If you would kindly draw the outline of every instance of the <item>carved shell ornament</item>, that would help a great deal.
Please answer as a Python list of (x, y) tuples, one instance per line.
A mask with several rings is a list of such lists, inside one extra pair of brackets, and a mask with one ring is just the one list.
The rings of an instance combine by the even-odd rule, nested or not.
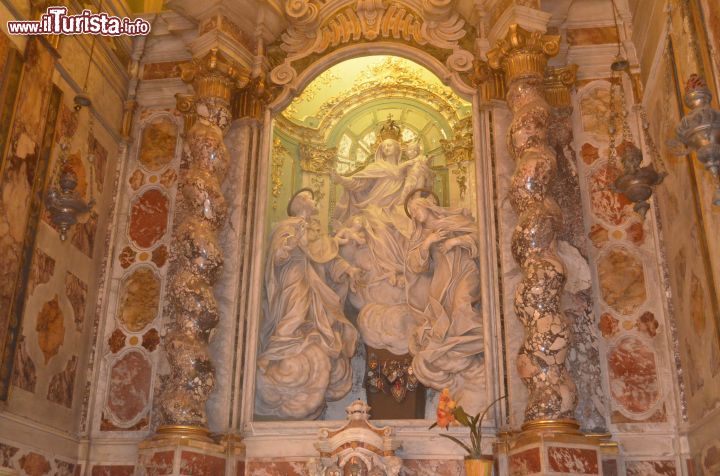
[(317, 3), (312, 0), (286, 0), (285, 13), (289, 26), (281, 36), (280, 50), (285, 54), (284, 61), (272, 70), (270, 76), (273, 83), (281, 86), (289, 84), (298, 76), (297, 62), (312, 55), (318, 55), (348, 44), (380, 40), (418, 46), (443, 61), (452, 72), (465, 73), (473, 69), (474, 54), (461, 47), (460, 42), (468, 33), (465, 21), (454, 8), (454, 0), (401, 0), (390, 2), (386, 0), (355, 0), (338, 9), (337, 2)]

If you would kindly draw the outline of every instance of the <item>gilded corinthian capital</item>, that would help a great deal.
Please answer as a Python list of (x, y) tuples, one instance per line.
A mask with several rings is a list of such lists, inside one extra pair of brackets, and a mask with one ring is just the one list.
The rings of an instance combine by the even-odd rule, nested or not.
[(504, 70), (508, 83), (518, 78), (527, 77), (535, 77), (542, 78), (546, 67), (548, 58), (555, 56), (559, 50), (560, 36), (544, 34), (538, 31), (529, 32), (516, 24), (511, 24), (505, 37), (497, 41), (496, 46), (487, 53), (488, 61), (491, 68)]
[(544, 81), (546, 101), (553, 107), (571, 107), (571, 91), (575, 85), (578, 65), (574, 64), (561, 67), (550, 67), (546, 70)]
[(191, 61), (181, 66), (181, 77), (183, 81), (193, 84), (197, 98), (218, 98), (229, 104), (233, 90), (244, 87), (249, 82), (249, 71), (229, 60), (216, 48), (212, 48), (206, 55), (200, 58), (195, 58)]

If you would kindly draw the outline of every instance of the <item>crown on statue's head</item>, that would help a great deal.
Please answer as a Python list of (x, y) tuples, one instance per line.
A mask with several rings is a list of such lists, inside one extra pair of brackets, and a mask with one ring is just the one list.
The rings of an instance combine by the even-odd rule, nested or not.
[(401, 130), (397, 122), (392, 118), (392, 114), (389, 114), (387, 120), (381, 126), (378, 134), (381, 140), (391, 139), (395, 140), (399, 142), (401, 138)]

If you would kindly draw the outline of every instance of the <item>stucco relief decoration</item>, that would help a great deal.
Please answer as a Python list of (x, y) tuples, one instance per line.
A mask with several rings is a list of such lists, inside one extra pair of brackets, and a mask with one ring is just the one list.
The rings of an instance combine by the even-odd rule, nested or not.
[(445, 51), (440, 59), (453, 71), (466, 72), (472, 69), (474, 56), (471, 52), (462, 48), (459, 43), (467, 34), (465, 21), (454, 8), (455, 1), (435, 0), (424, 0), (418, 10), (417, 2), (376, 0), (357, 0), (349, 6), (339, 9), (331, 2), (320, 2), (312, 0), (286, 0), (285, 13), (290, 25), (281, 37), (282, 43), (280, 47), (286, 56), (283, 62), (271, 71), (271, 80), (278, 85), (290, 84), (297, 76), (298, 72), (293, 63), (314, 54), (320, 54), (340, 46), (360, 41), (373, 41), (378, 39), (408, 43), (421, 47), (429, 46)]
[[(480, 288), (476, 221), (467, 209), (440, 207), (438, 198), (424, 187), (433, 182), (423, 154), (401, 163), (400, 126), (390, 118), (379, 131), (381, 140), (372, 163), (346, 177), (332, 172), (330, 178), (344, 189), (333, 211), (334, 237), (321, 230), (315, 194), (311, 189), (301, 189), (288, 202), (288, 217), (276, 224), (270, 238), (265, 274), (264, 318), (261, 329), (255, 413), (296, 419), (320, 417), (328, 401), (340, 400), (350, 392), (353, 378), (350, 364), (358, 339), (371, 348), (384, 349), (396, 355), (410, 355), (414, 375), (424, 386), (438, 390), (448, 388), (474, 413), (483, 406), (485, 385), (482, 322), (479, 306)], [(357, 325), (350, 322), (344, 312), (349, 304), (358, 311)]]

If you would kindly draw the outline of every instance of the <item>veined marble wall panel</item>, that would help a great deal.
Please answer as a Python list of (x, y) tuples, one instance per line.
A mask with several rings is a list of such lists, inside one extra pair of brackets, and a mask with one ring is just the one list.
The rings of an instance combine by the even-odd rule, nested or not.
[(652, 76), (654, 80), (648, 83), (645, 95), (645, 102), (650, 120), (650, 131), (656, 139), (660, 153), (669, 174), (657, 193), (658, 214), (662, 227), (664, 257), (676, 329), (676, 336), (684, 386), (685, 411), (688, 423), (684, 432), (688, 434), (690, 452), (696, 474), (716, 474), (720, 469), (720, 437), (716, 429), (720, 426), (720, 334), (717, 329), (718, 297), (717, 281), (713, 284), (713, 264), (718, 264), (712, 250), (715, 234), (708, 234), (714, 217), (720, 213), (710, 202), (697, 182), (703, 182), (708, 174), (694, 157), (676, 157), (669, 151), (664, 139), (673, 137), (680, 115), (682, 85), (676, 84), (675, 77), (682, 78), (681, 65), (672, 60), (661, 50)]
[[(106, 182), (111, 182), (116, 163), (117, 144), (111, 134), (96, 122), (92, 132), (89, 128), (87, 109), (75, 114), (72, 109), (73, 91), (63, 82), (63, 100), (59, 108), (50, 167), (51, 174), (57, 170), (54, 166), (58, 159), (58, 144), (64, 140), (68, 141), (72, 158), (69, 163), (81, 178), (79, 191), (88, 200), (91, 194), (97, 201), (93, 213), (80, 219), (80, 223), (71, 228), (67, 241), (62, 243), (46, 211), (42, 212), (30, 266), (21, 336), (17, 354), (8, 409), (12, 413), (66, 431), (75, 430), (86, 398), (85, 380), (94, 318), (94, 304), (99, 288), (97, 284), (104, 250), (103, 245), (114, 191)], [(90, 152), (96, 157), (92, 164), (87, 160)]]
[[(12, 349), (11, 342), (12, 335), (10, 327), (20, 313), (23, 303), (18, 301), (18, 293), (22, 284), (22, 271), (24, 247), (28, 231), (32, 238), (36, 224), (30, 217), (33, 201), (33, 187), (44, 180), (45, 169), (40, 167), (46, 117), (51, 95), (51, 77), (53, 69), (53, 56), (37, 41), (29, 41), (27, 45), (26, 58), (15, 105), (16, 111), (9, 130), (7, 150), (0, 152), (3, 156), (0, 160), (0, 191), (0, 254), (3, 258), (3, 265), (0, 271), (0, 336), (2, 340), (0, 357), (5, 365)], [(8, 368), (4, 367), (2, 377), (6, 380)]]
[[(107, 227), (112, 215), (114, 171), (117, 165), (118, 137), (115, 131), (120, 121), (113, 122), (96, 109), (92, 130), (89, 124), (90, 110), (73, 113), (74, 86), (65, 81), (68, 65), (54, 59), (37, 41), (27, 41), (30, 62), (22, 80), (18, 104), (26, 104), (15, 111), (12, 142), (14, 150), (23, 152), (15, 155), (14, 166), (27, 166), (31, 154), (41, 157), (48, 169), (46, 183), (55, 183), (60, 141), (69, 144), (69, 164), (76, 172), (80, 180), (79, 192), (88, 200), (91, 196), (97, 201), (92, 214), (80, 217), (80, 223), (70, 229), (67, 241), (62, 242), (40, 205), (37, 217), (27, 217), (26, 207), (30, 198), (15, 187), (4, 189), (17, 219), (24, 215), (29, 226), (37, 226), (33, 240), (26, 243), (28, 256), (22, 266), (29, 275), (23, 302), (18, 302), (23, 316), (9, 398), (0, 415), (0, 444), (10, 449), (11, 459), (0, 459), (0, 466), (12, 467), (24, 474), (79, 474), (77, 433), (89, 392), (87, 381), (95, 320), (95, 304), (102, 281), (102, 261), (107, 248)], [(25, 169), (29, 178), (38, 173), (43, 161)], [(104, 78), (94, 78), (98, 88), (102, 88), (111, 74), (106, 70)], [(34, 195), (40, 204), (46, 191), (41, 183)], [(56, 107), (48, 106), (52, 91), (59, 91)], [(87, 55), (81, 72), (71, 71), (78, 77), (87, 71)], [(14, 232), (25, 232), (16, 226)], [(96, 160), (87, 160), (90, 153)]]
[(59, 458), (46, 451), (18, 444), (11, 441), (0, 439), (0, 468), (12, 468), (20, 474), (31, 476), (40, 476), (52, 474), (58, 476), (80, 476), (82, 467), (75, 462), (68, 459)]
[(180, 166), (180, 117), (175, 110), (141, 110), (137, 115), (137, 122), (124, 176), (120, 182), (119, 215), (117, 223), (113, 261), (102, 337), (99, 344), (99, 373), (95, 395), (91, 433), (103, 439), (131, 431), (136, 442), (143, 439), (151, 430), (150, 411), (156, 384), (163, 302), (172, 216), (175, 203), (178, 170)]
[[(619, 167), (608, 163), (609, 84), (605, 81), (593, 81), (580, 88), (575, 99), (574, 124), (575, 148), (580, 153), (579, 168), (586, 220), (586, 231), (591, 243), (591, 265), (594, 281), (596, 323), (602, 336), (600, 340), (601, 358), (610, 402), (607, 411), (610, 431), (622, 445), (625, 437), (644, 431), (665, 432), (667, 438), (672, 438), (674, 425), (678, 421), (676, 396), (675, 363), (667, 337), (672, 329), (666, 316), (664, 285), (657, 249), (655, 222), (651, 213), (643, 222), (632, 209), (632, 203), (625, 197), (610, 191), (607, 186), (617, 177)], [(675, 457), (664, 448), (633, 444), (626, 454), (629, 463), (635, 457), (672, 458), (675, 466)]]

